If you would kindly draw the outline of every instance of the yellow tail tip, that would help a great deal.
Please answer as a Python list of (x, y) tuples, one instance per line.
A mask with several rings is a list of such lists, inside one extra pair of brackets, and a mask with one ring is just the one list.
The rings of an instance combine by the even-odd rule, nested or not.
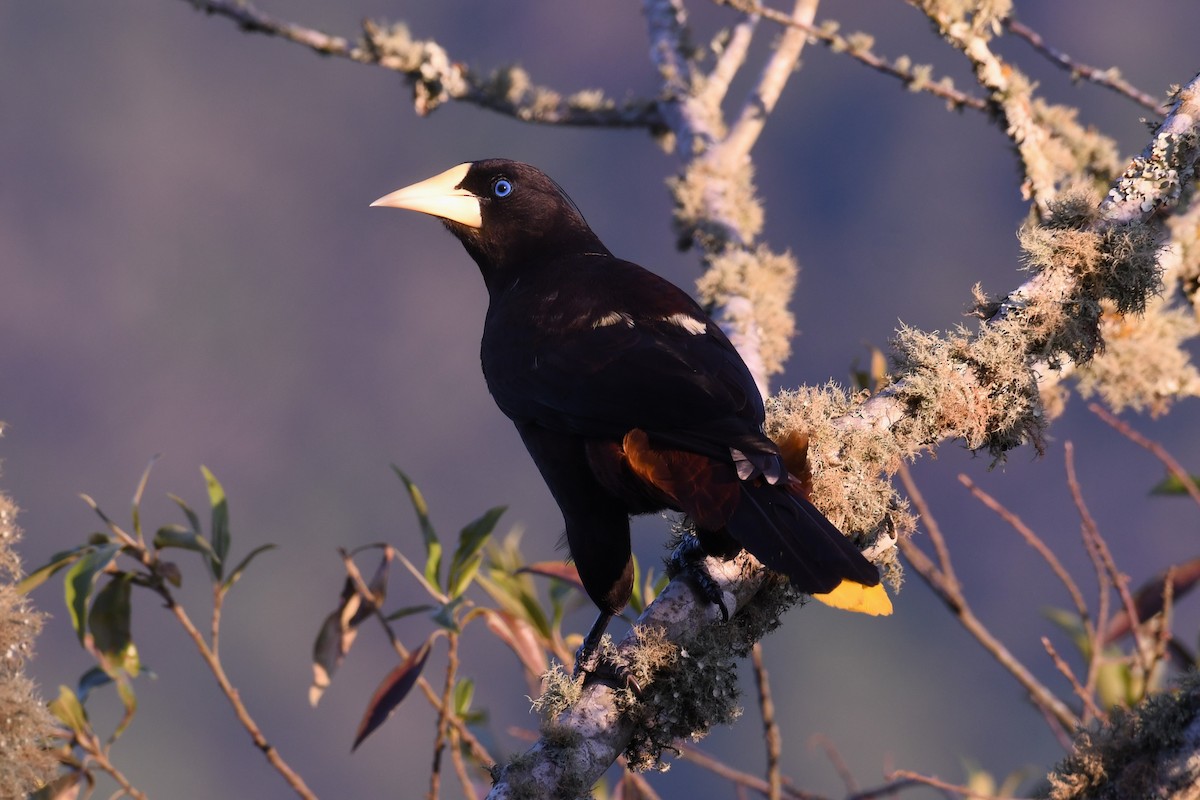
[(813, 597), (827, 605), (844, 610), (878, 616), (884, 616), (893, 614), (893, 606), (882, 585), (867, 586), (848, 580), (844, 580), (831, 591), (823, 594), (814, 594)]

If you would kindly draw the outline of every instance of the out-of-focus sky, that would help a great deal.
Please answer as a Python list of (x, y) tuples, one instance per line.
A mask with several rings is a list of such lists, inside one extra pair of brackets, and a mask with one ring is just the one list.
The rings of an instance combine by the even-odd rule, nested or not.
[[(562, 521), (511, 427), (488, 398), (476, 357), (486, 297), (473, 264), (433, 220), (366, 206), (379, 195), (468, 159), (499, 155), (536, 163), (565, 186), (609, 248), (688, 287), (697, 275), (694, 255), (674, 251), (665, 181), (679, 166), (643, 133), (531, 127), (472, 107), (452, 105), (417, 119), (402, 78), (241, 31), (182, 2), (75, 3), (45, 0), (0, 4), (0, 418), (7, 422), (0, 487), (19, 502), (30, 568), (98, 527), (80, 491), (122, 520), (141, 470), (159, 452), (143, 513), (149, 527), (180, 520), (167, 491), (203, 505), (202, 463), (216, 472), (230, 494), (235, 558), (264, 542), (281, 546), (260, 558), (229, 597), (221, 644), (229, 673), (271, 740), (323, 797), (414, 796), (424, 791), (432, 749), (431, 712), (415, 697), (352, 757), (348, 751), (360, 710), (394, 658), (369, 630), (316, 711), (305, 703), (312, 639), (342, 584), (336, 547), (387, 539), (417, 557), (421, 536), (388, 463), (401, 465), (425, 491), (435, 522), (448, 535), (492, 505), (509, 505), (500, 530), (521, 527), (530, 558), (553, 559)], [(998, 293), (1022, 282), (1015, 233), (1025, 214), (1017, 167), (1003, 134), (976, 112), (953, 113), (840, 55), (810, 46), (755, 152), (770, 245), (793, 250), (802, 264), (796, 353), (779, 385), (844, 380), (870, 344), (884, 345), (899, 322), (942, 331), (960, 322), (975, 281)], [(837, 746), (862, 785), (876, 784), (888, 768), (908, 768), (961, 782), (966, 758), (997, 774), (1054, 763), (1061, 751), (1019, 689), (912, 579), (884, 622), (811, 607), (792, 613), (766, 644), (789, 772), (804, 789), (838, 794), (839, 776), (810, 740), (821, 732)], [(1040, 610), (1069, 602), (1042, 562), (953, 480), (964, 471), (1011, 506), (1092, 586), (1063, 472), (1062, 443), (1073, 440), (1088, 501), (1119, 562), (1136, 583), (1195, 552), (1196, 509), (1179, 500), (1147, 498), (1160, 465), (1097, 421), (1076, 397), (1052, 430), (1045, 459), (1021, 449), (999, 469), (949, 443), (915, 470), (947, 534), (977, 612), (1037, 673), (1066, 696), (1038, 641), (1054, 632)], [(563, 93), (599, 86), (616, 97), (657, 92), (637, 3), (341, 2), (262, 0), (268, 13), (350, 37), (363, 17), (401, 20), (481, 70), (514, 62)], [(148, 595), (135, 605), (135, 637), (157, 679), (139, 681), (140, 713), (113, 755), (134, 783), (156, 798), (283, 797), (288, 792), (251, 745), (181, 632)], [(1196, 74), (1200, 6), (1175, 2), (1016, 2), (1019, 17), (1085, 64), (1116, 67), (1152, 95)], [(913, 9), (900, 2), (829, 0), (819, 14), (876, 35), (878, 52), (931, 63), (969, 89), (969, 69)], [(484, 739), (497, 755), (525, 748), (506, 727), (535, 728), (515, 659), (481, 630), (467, 636), (463, 670), (481, 681), (475, 700), (493, 715)], [(1143, 147), (1143, 109), (1094, 85), (1077, 86), (1018, 41), (999, 46), (1033, 74), (1047, 99), (1080, 105), (1080, 119), (1113, 135), (1127, 155)], [(33, 599), (52, 616), (31, 669), (49, 696), (86, 669), (55, 581)], [(1200, 468), (1200, 430), (1195, 402), (1160, 420), (1132, 419), (1194, 470)], [(701, 744), (742, 768), (759, 772), (763, 759), (749, 681), (744, 719)], [(719, 779), (681, 762), (654, 783), (665, 796), (733, 796)], [(201, 621), (209, 600), (199, 560), (184, 552), (184, 602)], [(706, 41), (734, 15), (692, 0), (697, 41)], [(636, 527), (642, 560), (657, 562), (666, 524), (650, 519)], [(417, 587), (395, 576), (394, 604), (420, 602)], [(417, 616), (397, 626), (415, 644), (431, 627)], [(101, 724), (116, 722), (115, 704), (101, 696), (94, 712)], [(1185, 605), (1181, 634), (1194, 644), (1196, 614)], [(591, 622), (588, 607), (571, 618), (577, 629)]]

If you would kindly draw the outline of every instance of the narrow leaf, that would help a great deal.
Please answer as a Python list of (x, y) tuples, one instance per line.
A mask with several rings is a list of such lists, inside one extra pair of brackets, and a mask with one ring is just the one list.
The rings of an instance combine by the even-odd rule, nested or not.
[(545, 649), (534, 628), (525, 620), (509, 613), (492, 609), (484, 609), (487, 625), (490, 631), (508, 646), (518, 658), (530, 676), (541, 676), (548, 668), (549, 664)]
[(211, 566), (214, 560), (219, 561), (210, 543), (202, 534), (194, 532), (177, 524), (168, 524), (158, 529), (153, 540), (154, 547), (158, 549), (173, 548), (179, 548), (199, 552), (205, 557), (205, 561)]
[(572, 585), (580, 591), (585, 591), (577, 570), (574, 564), (558, 561), (551, 561), (547, 562), (536, 562), (521, 568), (518, 573), (529, 573), (558, 579)]
[(455, 714), (461, 717), (466, 716), (473, 698), (475, 685), (473, 680), (469, 678), (464, 678), (457, 683), (455, 687), (453, 697)]
[(81, 676), (78, 682), (76, 691), (78, 699), (81, 704), (86, 703), (89, 696), (92, 690), (112, 682), (113, 678), (100, 667), (96, 666), (89, 669)]
[(431, 649), (432, 639), (427, 639), (418, 649), (410, 653), (406, 659), (389, 673), (379, 685), (368, 705), (357, 731), (352, 747), (352, 752), (375, 730), (384, 723), (415, 684), (423, 668)]
[(19, 594), (26, 594), (39, 586), (60, 570), (76, 561), (92, 549), (92, 545), (83, 545), (72, 549), (55, 553), (46, 564), (38, 568), (24, 578), (16, 587)]
[(92, 634), (94, 646), (100, 658), (101, 665), (108, 671), (114, 673), (123, 669), (131, 676), (136, 676), (138, 668), (136, 650), (132, 650), (131, 611), (131, 594), (133, 574), (119, 571), (95, 596), (88, 617), (88, 628)]
[(452, 599), (458, 596), (466, 590), (482, 562), (482, 549), (500, 517), (506, 509), (503, 505), (490, 509), (477, 519), (470, 523), (460, 532), (458, 545), (451, 560), (447, 582), (447, 592)]
[(240, 578), (253, 559), (261, 553), (277, 548), (276, 544), (263, 544), (251, 551), (233, 570), (226, 579), (223, 585), (223, 591), (228, 591)]
[(151, 460), (143, 472), (135, 491), (132, 501), (132, 525), (134, 533), (140, 543), (142, 540), (142, 533), (140, 515), (140, 508), (145, 489), (152, 469), (159, 456), (155, 455)]
[(86, 632), (86, 621), (88, 605), (97, 575), (105, 569), (115, 560), (121, 549), (120, 544), (110, 543), (93, 548), (81, 558), (68, 570), (65, 581), (65, 597), (72, 623), (82, 645)]
[(108, 740), (110, 744), (114, 743), (121, 735), (132, 721), (137, 709), (137, 700), (132, 683), (128, 678), (122, 677), (117, 682), (118, 695), (121, 700), (124, 711), (123, 717), (114, 730)]
[(418, 519), (427, 555), (424, 575), (428, 582), (436, 586), (440, 585), (440, 575), (442, 547), (428, 515), (428, 508), (421, 492), (402, 470), (393, 464), (392, 469), (403, 483), (408, 493)]
[(313, 656), (313, 681), (309, 690), (309, 703), (315, 707), (357, 636), (357, 625), (361, 618), (357, 619), (362, 606), (361, 597), (356, 590), (354, 583), (350, 578), (345, 578), (338, 606), (324, 621), (314, 643)]
[(77, 735), (81, 735), (89, 729), (89, 725), (86, 712), (78, 698), (72, 690), (66, 686), (60, 686), (59, 696), (48, 704), (49, 711), (69, 729)]
[[(1185, 484), (1173, 473), (1169, 473), (1166, 477), (1152, 488), (1150, 492), (1153, 495), (1180, 496), (1188, 494), (1188, 490)], [(1198, 488), (1200, 488), (1200, 476), (1189, 475), (1189, 480)]]
[(211, 566), (214, 578), (219, 582), (223, 575), (223, 563), (228, 553), (231, 541), (228, 505), (226, 495), (221, 485), (213, 474), (207, 467), (201, 466), (201, 470), (205, 479), (211, 510), (211, 526), (210, 533), (212, 546), (216, 559)]
[(418, 605), (403, 607), (386, 615), (385, 619), (388, 621), (395, 621), (414, 614), (429, 611), (436, 607), (428, 603)]
[(178, 505), (184, 514), (192, 531), (198, 534), (201, 534), (201, 525), (199, 517), (194, 510), (190, 508), (184, 500), (175, 494), (168, 494), (168, 497)]

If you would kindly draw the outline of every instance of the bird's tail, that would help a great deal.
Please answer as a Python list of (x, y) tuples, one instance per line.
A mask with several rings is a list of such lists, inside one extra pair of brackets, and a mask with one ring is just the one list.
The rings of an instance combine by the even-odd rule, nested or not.
[(729, 534), (769, 568), (787, 575), (796, 588), (831, 606), (872, 615), (886, 615), (892, 612), (891, 602), (881, 585), (877, 568), (863, 556), (859, 550), (802, 495), (797, 481), (793, 479), (774, 485), (761, 481), (742, 482), (740, 503), (725, 525)]

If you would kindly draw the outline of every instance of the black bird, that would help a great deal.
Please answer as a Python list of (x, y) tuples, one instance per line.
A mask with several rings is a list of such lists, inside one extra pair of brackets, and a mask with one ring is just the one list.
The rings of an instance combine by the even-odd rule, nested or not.
[(555, 182), (531, 165), (494, 159), (467, 163), (380, 198), (371, 205), (415, 210), (441, 218), (478, 265), (490, 296), (480, 352), (487, 385), (500, 409), (511, 418), (564, 516), (566, 541), (582, 583), (601, 613), (580, 648), (576, 669), (594, 670), (596, 647), (610, 619), (624, 608), (632, 592), (629, 515), (671, 509), (686, 513), (694, 522), (700, 547), (706, 554), (729, 558), (746, 548), (770, 569), (786, 574), (797, 589), (836, 605), (874, 614), (892, 611), (875, 567), (807, 500), (796, 477), (788, 474), (780, 448), (763, 433), (764, 406), (752, 375), (723, 332), (686, 292), (636, 264), (615, 257), (588, 226), (575, 204)]

